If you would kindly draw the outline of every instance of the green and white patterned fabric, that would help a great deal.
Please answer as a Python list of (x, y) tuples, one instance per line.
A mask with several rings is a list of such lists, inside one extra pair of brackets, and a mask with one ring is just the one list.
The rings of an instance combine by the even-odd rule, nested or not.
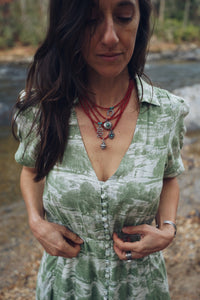
[[(118, 169), (113, 176), (104, 182), (98, 180), (90, 162), (81, 137), (74, 109), (71, 116), (69, 142), (65, 152), (62, 164), (57, 164), (47, 176), (43, 199), (46, 215), (48, 220), (65, 226), (85, 240), (78, 257), (71, 259), (51, 256), (45, 252), (42, 259), (37, 282), (37, 300), (98, 300), (102, 299), (123, 300), (165, 300), (170, 299), (165, 264), (161, 252), (154, 253), (142, 259), (133, 260), (129, 262), (119, 260), (113, 249), (112, 232), (120, 233), (123, 226), (137, 225), (146, 223), (151, 224), (155, 217), (159, 203), (160, 195), (162, 188), (163, 178), (177, 176), (184, 170), (180, 154), (180, 148), (182, 147), (184, 131), (183, 119), (188, 112), (188, 108), (184, 101), (164, 90), (157, 88), (153, 88), (143, 81), (143, 99), (140, 104), (140, 111), (132, 143), (123, 158)], [(15, 156), (17, 162), (25, 166), (34, 167), (35, 147), (37, 140), (34, 136), (34, 130), (27, 140), (26, 136), (36, 110), (31, 109), (18, 118), (18, 133), (20, 140), (20, 144)], [(141, 97), (142, 89), (139, 80), (137, 79), (138, 92)]]

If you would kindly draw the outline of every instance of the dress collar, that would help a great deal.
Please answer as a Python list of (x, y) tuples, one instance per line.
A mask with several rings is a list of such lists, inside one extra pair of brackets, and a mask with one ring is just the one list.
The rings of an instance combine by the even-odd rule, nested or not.
[[(143, 99), (139, 101), (142, 103), (146, 103), (157, 106), (160, 106), (160, 102), (158, 98), (157, 93), (154, 93), (154, 87), (152, 86), (142, 79), (138, 79), (140, 78), (137, 76), (136, 77), (136, 84), (137, 86), (139, 99)], [(75, 98), (73, 104), (74, 106), (78, 104), (79, 100), (78, 98), (79, 97)]]
[(139, 99), (143, 99), (139, 101), (142, 103), (146, 103), (157, 106), (160, 106), (160, 102), (158, 97), (156, 92), (155, 94), (154, 91), (154, 87), (152, 86), (142, 79), (140, 80), (138, 76), (136, 76), (136, 81), (138, 92)]

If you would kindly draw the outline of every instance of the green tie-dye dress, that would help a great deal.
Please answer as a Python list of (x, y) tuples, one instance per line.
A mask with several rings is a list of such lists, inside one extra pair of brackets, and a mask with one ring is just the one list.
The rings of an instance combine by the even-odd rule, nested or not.
[[(38, 276), (36, 298), (40, 300), (98, 300), (102, 299), (119, 300), (148, 300), (165, 300), (170, 299), (164, 261), (161, 252), (154, 253), (146, 257), (129, 262), (119, 260), (113, 249), (112, 232), (120, 233), (123, 226), (137, 225), (146, 223), (151, 224), (155, 217), (158, 208), (163, 178), (176, 176), (184, 170), (179, 150), (182, 146), (184, 131), (183, 118), (188, 112), (188, 108), (184, 101), (164, 90), (153, 88), (143, 81), (143, 99), (140, 104), (140, 111), (133, 139), (131, 144), (114, 175), (105, 182), (98, 180), (85, 150), (74, 109), (71, 116), (69, 142), (65, 152), (63, 162), (55, 166), (46, 179), (43, 201), (47, 219), (51, 222), (62, 224), (81, 237), (85, 241), (77, 258), (68, 259), (61, 257), (54, 257), (44, 252)], [(15, 156), (17, 162), (28, 167), (34, 167), (35, 155), (35, 147), (37, 140), (34, 129), (28, 138), (25, 138), (36, 110), (32, 108), (18, 118), (18, 133), (20, 144)], [(137, 78), (139, 97), (142, 93), (141, 84)]]

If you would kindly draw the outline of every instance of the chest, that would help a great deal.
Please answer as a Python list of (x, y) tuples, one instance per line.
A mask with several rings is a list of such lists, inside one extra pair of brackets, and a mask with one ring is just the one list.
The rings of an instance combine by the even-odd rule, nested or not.
[[(119, 166), (122, 159), (127, 151), (129, 147), (132, 142), (137, 122), (138, 116), (138, 111), (128, 111), (123, 114), (121, 118), (114, 131), (113, 131), (115, 136), (113, 139), (107, 138), (103, 141), (102, 138), (97, 137), (97, 132), (91, 122), (89, 118), (77, 107), (76, 112), (80, 133), (88, 156), (97, 177), (101, 181), (105, 181), (109, 179), (117, 170)], [(103, 149), (102, 150), (101, 145), (104, 141), (107, 148)], [(110, 133), (105, 132), (105, 138)]]

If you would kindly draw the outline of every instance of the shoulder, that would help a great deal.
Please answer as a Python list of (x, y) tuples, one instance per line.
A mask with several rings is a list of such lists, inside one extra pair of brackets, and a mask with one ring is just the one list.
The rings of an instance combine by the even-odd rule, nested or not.
[(39, 110), (39, 105), (30, 105), (26, 107), (25, 102), (26, 94), (25, 90), (23, 90), (19, 93), (18, 102), (19, 104), (17, 109), (16, 110), (15, 114), (16, 118), (16, 122), (21, 121), (33, 122), (33, 121), (38, 114)]
[(182, 98), (178, 96), (177, 96), (165, 89), (160, 88), (155, 86), (151, 86), (150, 84), (143, 80), (142, 79), (143, 97), (142, 102), (148, 102), (148, 104), (157, 107), (159, 111), (165, 114), (170, 115), (176, 119), (177, 117), (182, 116), (184, 116), (183, 117), (187, 115), (189, 111), (189, 106), (187, 102)]
[(184, 99), (180, 97), (175, 95), (167, 90), (156, 87), (153, 87), (154, 93), (154, 97), (156, 97), (159, 102), (161, 107), (163, 107), (163, 109), (168, 110), (175, 116), (178, 114), (176, 113), (186, 116), (189, 111), (189, 107), (188, 103)]
[(26, 95), (24, 90), (20, 92), (18, 99), (18, 104), (14, 114), (14, 119), (17, 126), (17, 134), (20, 140), (25, 137), (29, 135), (29, 133), (34, 134), (36, 133), (39, 125), (39, 105), (26, 106), (25, 101), (25, 97)]

